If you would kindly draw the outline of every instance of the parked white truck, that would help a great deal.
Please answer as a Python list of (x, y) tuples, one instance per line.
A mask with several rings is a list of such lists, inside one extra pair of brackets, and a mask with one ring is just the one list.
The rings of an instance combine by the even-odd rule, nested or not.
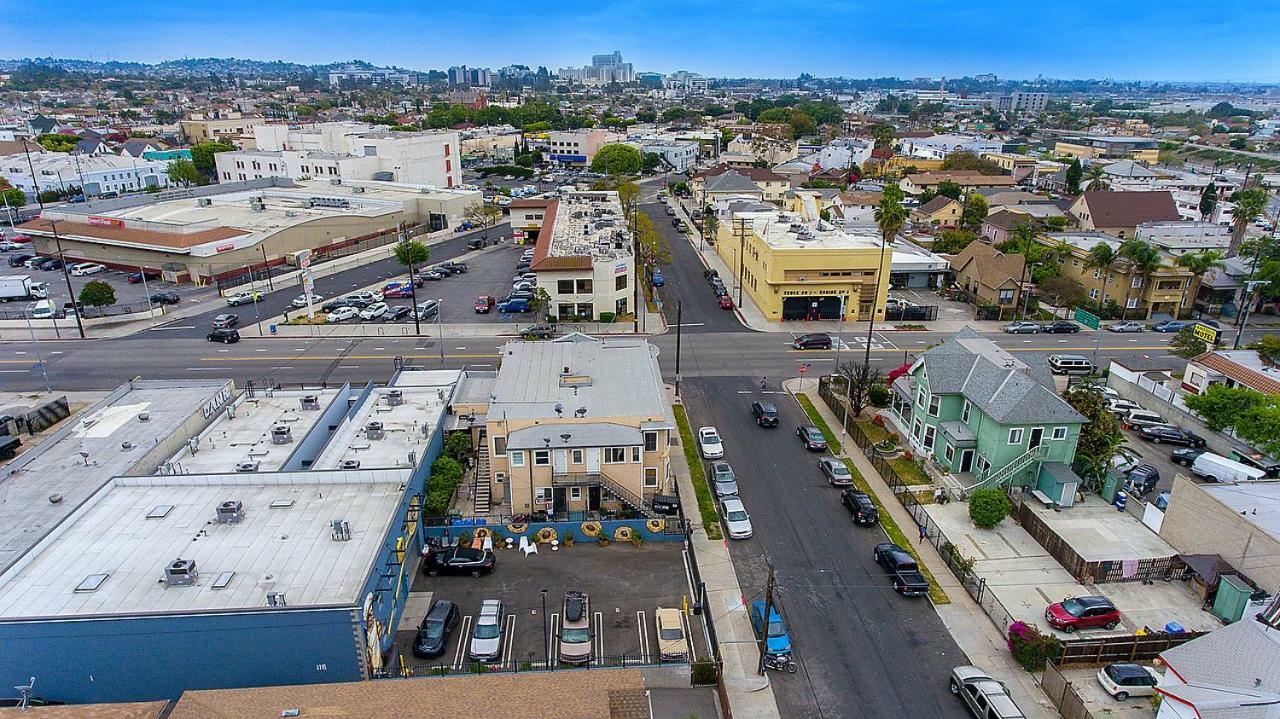
[(43, 282), (32, 282), (28, 275), (16, 275), (14, 276), (0, 276), (0, 302), (21, 301), (27, 301), (35, 299), (47, 299), (49, 294), (47, 284)]

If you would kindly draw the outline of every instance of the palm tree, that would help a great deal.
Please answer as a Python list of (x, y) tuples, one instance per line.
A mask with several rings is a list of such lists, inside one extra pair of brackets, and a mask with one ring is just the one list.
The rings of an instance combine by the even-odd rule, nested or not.
[(1013, 236), (1012, 240), (1020, 248), (1023, 261), (1020, 281), (1018, 286), (1019, 290), (1016, 299), (1019, 319), (1023, 319), (1022, 313), (1027, 304), (1024, 298), (1026, 274), (1029, 265), (1032, 246), (1034, 242), (1037, 230), (1032, 222), (1024, 220), (1016, 224), (1012, 232)]
[(875, 220), (880, 230), (882, 238), (879, 261), (876, 273), (876, 286), (872, 293), (870, 311), (868, 318), (869, 323), (864, 364), (869, 364), (875, 313), (879, 286), (883, 282), (887, 284), (887, 279), (883, 274), (885, 250), (893, 242), (905, 223), (908, 216), (907, 209), (902, 205), (903, 191), (896, 185), (885, 185), (881, 200), (874, 211)]
[(1125, 294), (1125, 303), (1122, 310), (1122, 318), (1127, 318), (1127, 314), (1131, 292), (1134, 287), (1133, 279), (1135, 275), (1142, 278), (1142, 282), (1138, 287), (1145, 287), (1150, 275), (1161, 268), (1162, 261), (1158, 250), (1144, 241), (1132, 238), (1123, 242), (1118, 253), (1129, 263), (1129, 280)]
[(1089, 166), (1086, 177), (1089, 181), (1085, 190), (1092, 191), (1105, 190), (1109, 189), (1109, 183), (1105, 178), (1104, 168), (1099, 163), (1094, 163)]
[[(1225, 255), (1215, 250), (1207, 250), (1199, 252), (1183, 254), (1177, 258), (1176, 264), (1192, 273), (1195, 286), (1199, 286), (1203, 280), (1203, 276), (1211, 269), (1221, 269), (1225, 267)], [(1193, 282), (1188, 282), (1183, 293), (1182, 308), (1187, 306), (1187, 297)]]
[(1103, 285), (1102, 292), (1098, 299), (1099, 308), (1103, 305), (1107, 294), (1106, 289), (1112, 277), (1112, 271), (1120, 259), (1119, 255), (1108, 242), (1100, 242), (1091, 248), (1085, 260), (1085, 267), (1098, 270), (1102, 273)]
[(1232, 210), (1234, 231), (1227, 253), (1227, 257), (1234, 257), (1239, 254), (1240, 244), (1243, 240), (1246, 228), (1263, 212), (1266, 207), (1267, 197), (1266, 192), (1260, 188), (1252, 188), (1235, 192), (1231, 198), (1235, 208)]

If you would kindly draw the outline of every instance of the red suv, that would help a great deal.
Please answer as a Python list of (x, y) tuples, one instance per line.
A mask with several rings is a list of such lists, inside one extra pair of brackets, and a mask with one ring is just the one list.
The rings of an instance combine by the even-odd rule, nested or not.
[(496, 303), (494, 297), (485, 295), (477, 298), (474, 307), (476, 313), (484, 314), (489, 313)]
[(1085, 596), (1065, 599), (1061, 602), (1049, 605), (1045, 611), (1045, 619), (1054, 628), (1070, 633), (1078, 629), (1101, 627), (1114, 630), (1121, 622), (1120, 613), (1108, 598), (1100, 596)]

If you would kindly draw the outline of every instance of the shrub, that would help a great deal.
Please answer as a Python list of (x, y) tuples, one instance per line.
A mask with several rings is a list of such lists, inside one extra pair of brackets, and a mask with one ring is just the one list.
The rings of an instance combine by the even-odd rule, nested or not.
[(1038, 628), (1017, 620), (1008, 628), (1008, 645), (1018, 663), (1029, 672), (1043, 671), (1048, 661), (1059, 656), (1062, 650), (1062, 643), (1056, 637), (1042, 633)]
[(872, 406), (879, 408), (883, 408), (889, 406), (890, 392), (884, 385), (874, 385), (868, 392), (868, 397)]
[(717, 683), (717, 670), (714, 662), (705, 660), (694, 662), (691, 666), (691, 683), (696, 686), (700, 686), (713, 685)]
[(878, 414), (872, 417), (871, 421), (875, 426), (883, 428), (885, 424), (885, 420), (883, 416)]
[(976, 558), (966, 557), (951, 542), (945, 542), (941, 548), (940, 552), (956, 572), (962, 578), (971, 574), (976, 563)]
[(981, 488), (973, 491), (969, 496), (969, 514), (972, 521), (980, 528), (989, 529), (993, 528), (1009, 515), (1012, 508), (1009, 498), (999, 488)]
[(903, 459), (909, 461), (913, 461), (914, 457), (913, 453), (909, 450), (904, 450), (902, 457)]
[(612, 312), (601, 312), (599, 315), (599, 322), (603, 324), (608, 324), (614, 322), (616, 314)]

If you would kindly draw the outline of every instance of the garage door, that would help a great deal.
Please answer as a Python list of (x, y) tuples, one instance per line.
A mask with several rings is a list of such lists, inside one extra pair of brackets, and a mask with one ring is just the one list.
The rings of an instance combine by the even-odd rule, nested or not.
[(839, 296), (814, 296), (812, 297), (801, 297), (785, 298), (783, 302), (783, 320), (835, 320), (839, 318), (841, 303)]

